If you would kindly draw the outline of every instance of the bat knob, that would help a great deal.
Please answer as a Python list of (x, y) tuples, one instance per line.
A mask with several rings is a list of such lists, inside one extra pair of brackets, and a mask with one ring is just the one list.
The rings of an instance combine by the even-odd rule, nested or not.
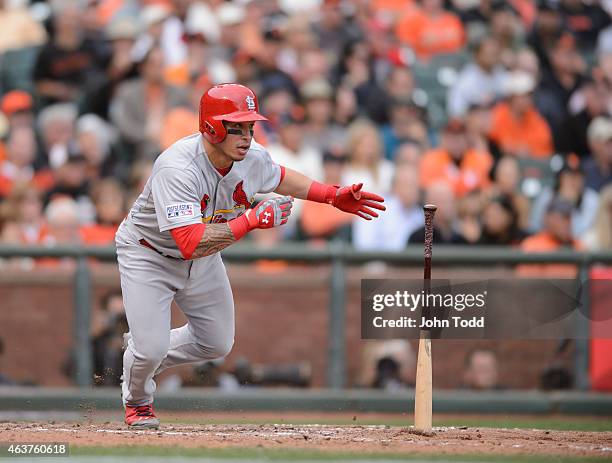
[(427, 204), (423, 206), (423, 209), (426, 211), (430, 211), (435, 212), (437, 210), (437, 206), (432, 204)]

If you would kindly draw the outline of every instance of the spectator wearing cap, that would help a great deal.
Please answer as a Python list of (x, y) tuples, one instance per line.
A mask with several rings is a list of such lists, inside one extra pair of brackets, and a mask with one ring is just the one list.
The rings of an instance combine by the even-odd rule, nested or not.
[(404, 16), (399, 19), (396, 26), (396, 35), (399, 41), (411, 47), (419, 59), (428, 59), (435, 55), (455, 53), (461, 50), (465, 42), (465, 33), (462, 23), (456, 15), (445, 10), (442, 0), (419, 0), (417, 8), (408, 10)]
[(0, 54), (8, 50), (16, 49), (40, 45), (44, 43), (47, 37), (44, 27), (30, 15), (27, 9), (19, 7), (9, 6), (10, 0), (0, 0), (0, 32)]
[(541, 80), (535, 93), (535, 102), (539, 111), (549, 124), (553, 135), (556, 148), (561, 140), (561, 133), (563, 121), (569, 117), (568, 103), (572, 94), (581, 86), (583, 79), (582, 74), (585, 70), (585, 64), (576, 47), (574, 37), (568, 33), (560, 33), (555, 37), (553, 42), (545, 49), (550, 67), (543, 67)]
[(607, 185), (612, 184), (612, 120), (608, 117), (597, 117), (590, 123), (587, 133), (587, 138), (591, 156), (583, 161), (582, 167), (584, 174), (586, 187), (598, 191)]
[[(437, 244), (466, 244), (467, 241), (458, 228), (457, 203), (452, 186), (447, 181), (439, 180), (426, 187), (424, 196), (425, 203), (438, 205), (438, 209), (434, 217), (433, 226), (433, 241)], [(423, 244), (425, 235), (425, 227), (423, 226), (410, 235), (407, 244)]]
[(464, 117), (470, 105), (493, 101), (503, 95), (503, 84), (506, 77), (506, 72), (500, 64), (500, 48), (496, 41), (490, 38), (484, 38), (477, 44), (475, 48), (473, 61), (465, 65), (454, 84), (448, 91), (447, 106), (450, 117)]
[(489, 135), (492, 140), (498, 144), (503, 153), (519, 157), (527, 157), (544, 158), (550, 156), (553, 151), (552, 133), (546, 121), (534, 106), (533, 99), (533, 93), (535, 86), (535, 81), (531, 75), (518, 71), (510, 74), (505, 83), (506, 100), (497, 104), (493, 110), (491, 131)]
[(33, 166), (35, 160), (37, 147), (34, 132), (31, 127), (25, 126), (17, 126), (10, 129), (6, 143), (6, 159), (0, 163), (0, 198), (5, 197), (10, 195), (15, 185), (31, 182), (38, 190), (42, 192), (46, 191), (52, 187), (54, 183), (53, 175), (48, 170), (41, 170), (36, 172)]
[[(543, 230), (524, 239), (521, 243), (520, 247), (523, 252), (530, 253), (552, 252), (565, 248), (580, 250), (584, 249), (582, 243), (572, 237), (571, 217), (574, 209), (572, 203), (561, 197), (554, 197), (549, 203), (545, 210)], [(517, 271), (521, 276), (557, 277), (561, 278), (565, 277), (570, 278), (575, 277), (577, 270), (575, 265), (569, 264), (524, 264), (517, 266)]]
[(367, 187), (383, 194), (390, 191), (394, 168), (393, 164), (388, 160), (384, 158), (382, 140), (376, 126), (368, 120), (357, 120), (349, 127), (347, 135), (348, 139), (346, 147), (349, 158), (349, 162), (343, 174), (342, 184), (362, 183)]
[(323, 79), (317, 79), (306, 82), (300, 89), (300, 94), (304, 104), (305, 113), (306, 119), (304, 143), (308, 146), (312, 147), (322, 152), (326, 150), (333, 149), (337, 146), (342, 146), (346, 141), (346, 130), (333, 124), (332, 120), (334, 107), (333, 100), (333, 90), (329, 82)]
[(354, 247), (360, 250), (383, 251), (401, 251), (405, 246), (411, 234), (423, 226), (423, 215), (420, 203), (420, 192), (418, 184), (418, 171), (415, 166), (403, 165), (395, 169), (391, 194), (386, 197), (386, 210), (384, 216), (375, 222), (366, 224), (365, 221), (354, 221), (352, 227), (352, 240)]
[(8, 124), (10, 128), (21, 126), (32, 127), (34, 115), (33, 114), (33, 100), (30, 94), (21, 90), (14, 90), (6, 93), (2, 98), (0, 105), (0, 110), (8, 119)]
[(592, 225), (595, 219), (599, 198), (597, 192), (585, 186), (584, 175), (580, 168), (579, 161), (575, 155), (569, 155), (565, 160), (556, 177), (554, 187), (545, 187), (532, 205), (530, 221), (530, 231), (535, 232), (540, 231), (544, 226), (543, 222), (546, 209), (554, 198), (561, 198), (572, 206), (571, 218), (571, 232), (573, 237), (577, 239), (582, 236)]
[(81, 98), (83, 90), (90, 79), (101, 70), (97, 69), (101, 60), (91, 42), (84, 39), (81, 21), (82, 8), (72, 2), (68, 2), (56, 8), (53, 14), (53, 25), (54, 33), (52, 39), (42, 47), (34, 66), (33, 77), (38, 95), (44, 105), (60, 102), (76, 102)]
[(165, 114), (171, 109), (186, 103), (188, 97), (183, 90), (166, 84), (164, 80), (164, 60), (162, 50), (158, 47), (154, 47), (148, 51), (138, 66), (141, 77), (124, 82), (119, 86), (111, 103), (110, 112), (111, 120), (119, 130), (123, 141), (129, 146), (133, 147), (137, 157), (155, 157), (160, 153), (159, 139)]
[(488, 175), (493, 163), (492, 156), (487, 152), (478, 151), (470, 146), (464, 122), (458, 119), (453, 119), (447, 124), (442, 133), (441, 143), (439, 147), (425, 153), (422, 159), (420, 172), (421, 186), (426, 189), (433, 184), (442, 181), (448, 183), (458, 197), (464, 195), (468, 192), (485, 188), (489, 183)]

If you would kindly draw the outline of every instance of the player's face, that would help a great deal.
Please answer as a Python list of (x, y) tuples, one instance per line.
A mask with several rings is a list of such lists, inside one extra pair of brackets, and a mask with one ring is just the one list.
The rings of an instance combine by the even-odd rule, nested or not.
[(234, 161), (239, 161), (243, 160), (247, 153), (253, 137), (254, 122), (226, 122), (224, 123), (227, 133), (225, 139), (219, 145), (223, 152)]

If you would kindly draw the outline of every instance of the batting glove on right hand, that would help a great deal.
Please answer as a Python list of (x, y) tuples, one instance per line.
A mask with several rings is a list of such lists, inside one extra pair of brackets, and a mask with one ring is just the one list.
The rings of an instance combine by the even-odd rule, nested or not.
[(248, 222), (249, 230), (257, 228), (265, 229), (279, 226), (287, 223), (293, 204), (293, 198), (289, 196), (281, 196), (266, 200), (258, 204), (255, 208), (247, 210), (245, 214)]

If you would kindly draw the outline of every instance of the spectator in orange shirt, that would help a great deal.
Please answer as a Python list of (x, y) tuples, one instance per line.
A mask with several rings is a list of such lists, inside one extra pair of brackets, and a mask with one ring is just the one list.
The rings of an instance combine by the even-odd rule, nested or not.
[(425, 153), (422, 159), (420, 172), (421, 186), (425, 188), (439, 181), (445, 181), (453, 187), (456, 196), (462, 196), (471, 191), (484, 188), (489, 184), (489, 172), (493, 163), (492, 157), (489, 153), (477, 151), (469, 146), (465, 124), (460, 120), (456, 119), (449, 122), (442, 133), (442, 141), (440, 147)]
[(54, 184), (53, 174), (48, 171), (42, 171), (36, 172), (33, 167), (33, 163), (36, 155), (36, 145), (35, 134), (31, 127), (25, 126), (17, 126), (10, 130), (6, 143), (6, 159), (0, 163), (0, 199), (9, 195), (16, 184), (26, 182), (31, 182), (42, 192), (49, 190)]
[(553, 151), (552, 133), (548, 124), (535, 107), (533, 101), (533, 93), (535, 86), (535, 80), (531, 75), (519, 71), (511, 74), (505, 84), (505, 92), (507, 96), (507, 100), (496, 105), (493, 111), (493, 121), (490, 136), (492, 140), (496, 142), (504, 153), (520, 157), (528, 157), (545, 158), (551, 155)]
[[(521, 250), (527, 253), (550, 252), (566, 248), (582, 250), (583, 246), (580, 242), (572, 238), (571, 225), (571, 218), (573, 207), (571, 203), (560, 197), (555, 197), (549, 204), (545, 217), (545, 226), (542, 231), (525, 239), (521, 244)], [(545, 276), (563, 278), (574, 278), (577, 270), (574, 264), (525, 264), (517, 267), (517, 272), (522, 275)]]
[(8, 235), (14, 238), (15, 243), (32, 245), (41, 244), (44, 242), (48, 234), (48, 229), (43, 216), (43, 205), (41, 195), (33, 183), (20, 183), (14, 187), (10, 195), (0, 208), (1, 221), (5, 221), (6, 227), (11, 229), (11, 232), (6, 231), (5, 239)]
[(419, 0), (419, 7), (409, 11), (397, 22), (396, 33), (398, 40), (412, 47), (419, 59), (427, 59), (437, 54), (447, 54), (459, 52), (465, 43), (465, 34), (463, 26), (458, 17), (444, 9), (442, 0)]
[(96, 223), (89, 225), (80, 228), (80, 235), (84, 244), (112, 244), (114, 241), (114, 237), (119, 225), (127, 213), (125, 205), (125, 194), (121, 185), (115, 180), (110, 177), (99, 182), (93, 186), (91, 194), (95, 209), (96, 217)]

